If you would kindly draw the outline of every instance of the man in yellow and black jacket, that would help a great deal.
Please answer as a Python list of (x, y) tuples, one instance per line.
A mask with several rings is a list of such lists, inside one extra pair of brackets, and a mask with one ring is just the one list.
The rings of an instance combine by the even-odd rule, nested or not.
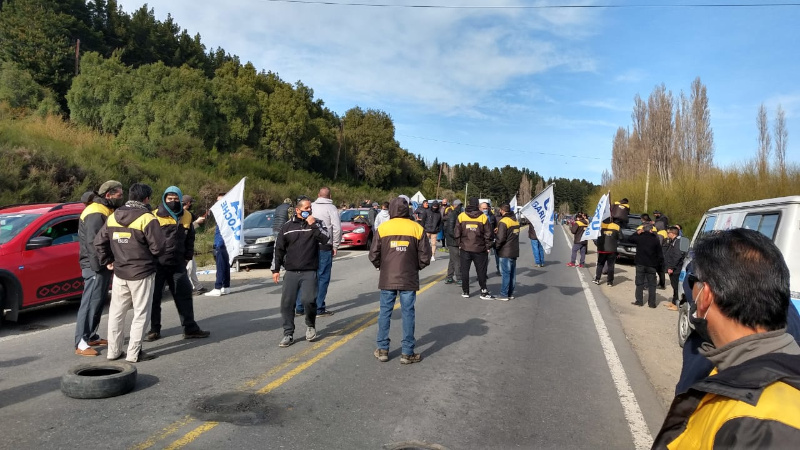
[(488, 290), (486, 285), (488, 260), (488, 254), (493, 244), (493, 229), (488, 217), (479, 208), (478, 199), (473, 197), (468, 200), (468, 204), (463, 213), (459, 214), (454, 231), (455, 238), (458, 243), (461, 262), (462, 297), (469, 298), (469, 273), (472, 262), (474, 262), (481, 291), (480, 299), (491, 300), (495, 298)]
[(694, 247), (693, 272), (686, 277), (697, 308), (691, 319), (698, 334), (705, 342), (698, 352), (714, 364), (714, 368), (707, 377), (693, 384), (687, 391), (676, 396), (653, 445), (654, 449), (692, 449), (709, 450), (719, 448), (796, 448), (800, 439), (800, 347), (786, 329), (790, 301), (789, 270), (780, 251), (771, 240), (755, 230), (735, 229), (709, 235)]
[(114, 360), (123, 356), (122, 347), (124, 343), (123, 333), (127, 311), (133, 309), (133, 318), (126, 360), (134, 363), (152, 359), (156, 356), (142, 352), (142, 343), (149, 321), (158, 258), (164, 253), (165, 237), (159, 222), (151, 212), (149, 203), (153, 188), (145, 184), (136, 183), (131, 186), (129, 192), (129, 201), (123, 206), (114, 211), (96, 237), (94, 243), (100, 262), (114, 272), (111, 301), (108, 317), (109, 330), (107, 359)]
[(432, 253), (430, 241), (426, 236), (423, 227), (409, 218), (409, 206), (405, 199), (398, 197), (391, 201), (389, 207), (390, 220), (384, 222), (378, 227), (369, 252), (369, 259), (376, 268), (380, 270), (379, 282), (380, 296), (380, 311), (378, 321), (377, 347), (373, 355), (381, 362), (388, 361), (390, 323), (395, 301), (399, 295), (401, 305), (403, 338), (402, 345), (401, 364), (409, 364), (421, 361), (421, 356), (415, 352), (415, 308), (416, 292), (419, 288), (419, 271), (430, 264)]
[(514, 299), (515, 278), (516, 270), (516, 261), (519, 256), (519, 240), (520, 224), (517, 222), (509, 204), (501, 205), (501, 219), (498, 221), (495, 245), (496, 252), (499, 257), (499, 264), (501, 272), (501, 291), (498, 300), (506, 301)]
[(182, 191), (176, 186), (169, 186), (162, 196), (162, 201), (155, 214), (165, 236), (165, 245), (164, 252), (157, 265), (151, 314), (150, 329), (144, 340), (148, 342), (154, 341), (160, 338), (161, 322), (161, 303), (165, 282), (173, 297), (184, 331), (183, 335), (184, 339), (207, 338), (211, 332), (201, 330), (194, 319), (192, 285), (186, 268), (188, 262), (192, 260), (194, 255), (195, 232), (192, 223), (192, 215), (184, 210), (181, 205)]
[(614, 280), (615, 263), (617, 256), (617, 249), (619, 241), (622, 238), (620, 226), (610, 218), (606, 218), (601, 225), (601, 230), (596, 243), (598, 258), (595, 276), (593, 282), (598, 285), (601, 283), (601, 277), (605, 267), (607, 266), (607, 285), (612, 287)]

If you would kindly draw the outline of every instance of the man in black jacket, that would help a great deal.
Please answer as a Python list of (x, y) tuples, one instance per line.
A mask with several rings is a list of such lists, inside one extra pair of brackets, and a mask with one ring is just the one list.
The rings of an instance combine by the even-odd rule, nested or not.
[(601, 225), (601, 231), (596, 243), (598, 256), (595, 277), (593, 282), (599, 286), (604, 267), (607, 265), (607, 285), (612, 287), (614, 280), (615, 263), (617, 255), (617, 247), (618, 243), (621, 238), (621, 233), (619, 225), (613, 222), (611, 218), (606, 218)]
[(455, 237), (455, 228), (457, 224), (458, 217), (462, 211), (462, 202), (456, 198), (453, 203), (451, 208), (447, 216), (447, 220), (444, 226), (445, 241), (448, 245), (449, 257), (447, 276), (445, 280), (445, 284), (449, 284), (460, 283), (461, 272), (460, 265), (460, 257), (458, 243)]
[(183, 339), (206, 338), (211, 334), (207, 331), (201, 330), (194, 319), (193, 306), (192, 286), (186, 268), (186, 263), (194, 258), (194, 252), (195, 232), (192, 223), (192, 216), (181, 207), (182, 191), (176, 186), (171, 186), (163, 193), (162, 202), (155, 214), (164, 233), (165, 241), (164, 252), (156, 265), (156, 273), (151, 310), (150, 330), (145, 337), (143, 341), (150, 342), (160, 339), (161, 323), (161, 304), (165, 282), (173, 297), (184, 332)]
[(429, 239), (432, 252), (431, 261), (435, 261), (435, 256), (438, 234), (441, 229), (442, 221), (442, 217), (439, 210), (439, 206), (438, 202), (434, 200), (430, 205), (428, 213), (426, 213), (424, 221), (421, 225), (422, 225)]
[(317, 312), (316, 296), (318, 291), (317, 272), (319, 264), (319, 244), (328, 244), (329, 238), (328, 231), (322, 222), (318, 222), (312, 215), (311, 201), (307, 198), (299, 201), (295, 210), (295, 216), (282, 227), (277, 237), (272, 271), (274, 283), (279, 283), (281, 267), (285, 267), (284, 284), (281, 301), (281, 314), (283, 321), (283, 337), (279, 344), (280, 347), (287, 347), (293, 343), (294, 323), (294, 306), (299, 292), (305, 315), (306, 331), (306, 341), (313, 341), (316, 337), (315, 323)]
[(662, 245), (662, 249), (664, 257), (664, 266), (669, 276), (673, 292), (672, 302), (666, 305), (671, 310), (677, 310), (678, 293), (680, 273), (682, 269), (685, 253), (681, 250), (680, 242), (679, 229), (673, 225), (667, 229), (667, 236)]
[(638, 229), (636, 234), (632, 235), (630, 239), (637, 247), (636, 255), (634, 260), (636, 267), (636, 275), (635, 282), (636, 286), (635, 295), (635, 300), (632, 304), (639, 306), (643, 306), (643, 291), (646, 282), (648, 289), (648, 306), (651, 308), (656, 308), (656, 270), (663, 261), (662, 250), (654, 225), (648, 224), (643, 227)]

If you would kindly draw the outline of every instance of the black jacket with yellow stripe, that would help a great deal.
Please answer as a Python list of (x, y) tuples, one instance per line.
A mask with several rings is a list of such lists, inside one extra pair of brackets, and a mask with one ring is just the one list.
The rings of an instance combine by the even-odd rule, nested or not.
[(164, 253), (165, 239), (161, 226), (156, 218), (148, 209), (137, 206), (131, 206), (127, 204), (112, 213), (105, 224), (97, 235), (94, 241), (100, 264), (105, 265), (113, 263), (115, 276), (125, 280), (141, 280), (156, 272), (156, 259)]
[(408, 206), (404, 199), (396, 198), (390, 203), (389, 210), (390, 220), (382, 223), (378, 228), (369, 253), (369, 258), (375, 267), (380, 269), (379, 284), (379, 290), (419, 290), (419, 271), (428, 266), (432, 255), (430, 244), (421, 225), (408, 218)]
[(519, 258), (519, 240), (520, 226), (513, 213), (509, 212), (498, 221), (498, 225), (495, 244), (497, 255), (502, 258)]
[(487, 216), (479, 210), (460, 213), (457, 218), (456, 225), (454, 230), (455, 238), (461, 250), (476, 253), (485, 252), (489, 250), (493, 243), (493, 233), (492, 225)]
[(90, 269), (96, 272), (106, 270), (105, 266), (100, 264), (94, 245), (94, 240), (97, 234), (106, 222), (107, 218), (113, 211), (113, 209), (110, 202), (104, 198), (100, 197), (96, 197), (93, 203), (87, 206), (81, 213), (78, 227), (79, 245), (79, 261), (81, 269)]
[(172, 217), (167, 209), (166, 205), (161, 204), (155, 214), (164, 233), (165, 243), (163, 253), (159, 260), (163, 265), (178, 266), (185, 265), (187, 261), (193, 259), (194, 254), (195, 232), (192, 223), (192, 218), (191, 214), (182, 210), (178, 214), (178, 220)]
[(601, 230), (596, 243), (598, 253), (616, 253), (621, 236), (622, 236), (619, 224), (614, 223), (607, 219), (601, 225)]
[(653, 444), (652, 449), (675, 449), (708, 450), (722, 448), (758, 449), (763, 448), (797, 448), (800, 437), (800, 356), (780, 353), (769, 353), (718, 372), (714, 370), (708, 377), (694, 384), (686, 393), (678, 395), (673, 401), (664, 423)]

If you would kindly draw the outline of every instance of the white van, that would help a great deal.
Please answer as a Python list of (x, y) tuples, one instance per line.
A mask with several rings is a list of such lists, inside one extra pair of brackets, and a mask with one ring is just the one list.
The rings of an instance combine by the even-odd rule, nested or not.
[[(686, 266), (691, 262), (693, 245), (705, 235), (714, 231), (725, 230), (741, 227), (756, 230), (773, 240), (782, 253), (790, 272), (790, 286), (792, 302), (800, 312), (800, 195), (732, 204), (713, 208), (705, 213), (692, 239), (686, 259), (680, 276), (681, 286), (686, 275)], [(682, 346), (691, 331), (689, 317), (692, 299), (687, 297), (685, 292), (681, 295), (678, 325), (678, 342)]]

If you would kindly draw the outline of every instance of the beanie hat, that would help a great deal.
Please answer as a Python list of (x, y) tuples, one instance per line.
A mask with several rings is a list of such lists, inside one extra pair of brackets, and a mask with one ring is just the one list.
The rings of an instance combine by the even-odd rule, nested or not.
[(121, 188), (122, 184), (118, 181), (113, 180), (109, 180), (102, 184), (98, 191), (99, 196), (103, 196), (111, 190)]

